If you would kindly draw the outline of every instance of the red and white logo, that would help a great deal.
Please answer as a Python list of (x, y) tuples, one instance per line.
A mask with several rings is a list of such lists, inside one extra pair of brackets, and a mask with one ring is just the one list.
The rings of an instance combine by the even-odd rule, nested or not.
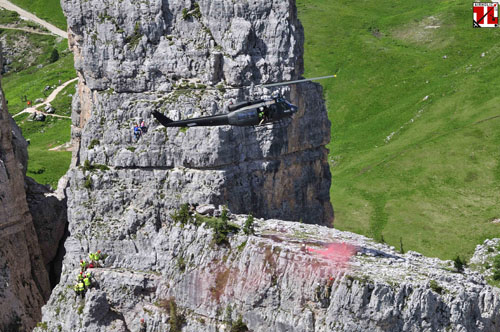
[(474, 2), (473, 5), (473, 28), (490, 27), (499, 27), (499, 14), (498, 16), (499, 3), (495, 2), (488, 3), (484, 2)]

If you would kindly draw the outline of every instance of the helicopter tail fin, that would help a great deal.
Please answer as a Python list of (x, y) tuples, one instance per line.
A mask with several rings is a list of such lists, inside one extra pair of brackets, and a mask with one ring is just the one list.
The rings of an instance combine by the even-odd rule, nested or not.
[(168, 127), (170, 123), (174, 122), (174, 121), (168, 118), (164, 115), (161, 113), (157, 111), (153, 111), (153, 115), (163, 126)]

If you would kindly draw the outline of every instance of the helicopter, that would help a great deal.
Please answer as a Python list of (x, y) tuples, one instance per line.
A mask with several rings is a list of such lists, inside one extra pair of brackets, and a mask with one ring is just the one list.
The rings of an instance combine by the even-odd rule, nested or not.
[[(219, 126), (223, 125), (240, 126), (256, 126), (276, 122), (290, 117), (298, 111), (298, 107), (287, 100), (282, 96), (278, 94), (270, 98), (247, 101), (243, 101), (229, 106), (229, 113), (203, 117), (175, 121), (170, 119), (161, 113), (155, 110), (152, 114), (164, 127), (184, 127), (207, 126)], [(266, 88), (278, 86), (295, 84), (305, 82), (323, 79), (336, 77), (336, 74), (327, 76), (268, 84), (258, 85), (255, 87), (262, 87)]]

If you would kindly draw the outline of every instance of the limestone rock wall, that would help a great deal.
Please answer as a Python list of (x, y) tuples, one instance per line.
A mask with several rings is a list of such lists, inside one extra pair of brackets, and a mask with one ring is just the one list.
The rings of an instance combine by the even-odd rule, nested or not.
[(62, 2), (71, 35), (70, 43), (75, 53), (77, 70), (81, 72), (89, 88), (94, 91), (112, 89), (116, 92), (136, 92), (167, 91), (180, 79), (198, 79), (205, 83), (225, 82), (232, 85), (264, 81), (276, 81), (295, 78), (302, 73), (303, 32), (296, 15), (295, 2), (282, 0), (237, 2), (229, 1), (152, 1), (144, 2), (132, 0), (117, 1), (90, 1), (71, 0)]
[[(150, 116), (153, 110), (161, 110), (174, 119), (223, 113), (229, 103), (268, 96), (273, 91), (248, 85), (298, 78), (302, 74), (303, 30), (297, 18), (294, 2), (281, 0), (248, 2), (214, 1), (90, 1), (62, 1), (68, 21), (71, 48), (75, 54), (75, 65), (80, 77), (78, 92), (73, 105), (73, 136), (78, 148), (74, 156), (74, 165), (83, 165), (86, 160), (93, 164), (107, 164), (120, 179), (136, 176), (137, 182), (123, 188), (153, 197), (148, 206), (173, 208), (184, 202), (226, 204), (232, 211), (266, 217), (275, 217), (326, 225), (332, 224), (333, 214), (329, 199), (330, 175), (325, 146), (330, 140), (330, 128), (319, 84), (310, 83), (281, 88), (281, 92), (301, 107), (294, 119), (265, 127), (237, 128), (228, 127), (179, 129), (162, 127)], [(162, 178), (176, 173), (176, 183), (142, 186), (157, 181), (148, 179), (153, 169), (162, 171)], [(133, 125), (142, 119), (147, 122), (150, 130), (137, 141), (133, 136)], [(99, 180), (92, 178), (93, 184), (99, 188)], [(196, 90), (181, 87), (202, 87)]]
[(48, 274), (45, 268), (42, 256), (26, 198), (24, 177), (27, 165), (27, 144), (8, 112), (3, 93), (0, 86), (0, 331), (31, 330), (41, 318), (41, 307), (50, 295), (50, 288)]
[[(246, 236), (241, 231), (229, 237), (229, 246), (219, 246), (213, 243), (213, 231), (204, 227), (174, 225), (171, 220), (163, 222), (151, 220), (137, 227), (134, 234), (119, 234), (118, 225), (115, 231), (105, 229), (99, 234), (90, 234), (83, 226), (69, 246), (75, 249), (67, 257), (61, 283), (55, 288), (50, 300), (43, 310), (43, 320), (49, 330), (76, 331), (181, 331), (188, 332), (229, 330), (240, 317), (250, 331), (302, 331), (306, 332), (341, 331), (460, 331), (500, 331), (500, 294), (498, 288), (490, 287), (479, 273), (468, 269), (456, 274), (452, 262), (426, 257), (414, 252), (402, 254), (387, 246), (361, 236), (324, 227), (277, 220), (256, 220), (256, 235)], [(110, 254), (102, 268), (90, 269), (95, 277), (95, 286), (82, 298), (76, 296), (71, 287), (79, 271), (78, 260), (86, 249), (94, 250), (93, 244), (106, 249)], [(242, 227), (247, 216), (232, 216), (232, 222)], [(131, 218), (121, 227), (130, 229)], [(119, 241), (108, 240), (115, 235), (122, 237)]]

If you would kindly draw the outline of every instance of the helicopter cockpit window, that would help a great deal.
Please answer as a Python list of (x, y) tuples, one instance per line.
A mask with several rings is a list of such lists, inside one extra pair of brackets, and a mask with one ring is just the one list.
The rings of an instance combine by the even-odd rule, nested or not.
[(289, 107), (288, 103), (286, 101), (282, 101), (278, 103), (277, 102), (276, 106), (279, 112), (280, 111), (284, 111), (288, 109)]
[(276, 104), (269, 105), (268, 110), (269, 117), (271, 117), (272, 119), (273, 116), (278, 114), (285, 109), (284, 105), (281, 104), (283, 103), (274, 103)]

